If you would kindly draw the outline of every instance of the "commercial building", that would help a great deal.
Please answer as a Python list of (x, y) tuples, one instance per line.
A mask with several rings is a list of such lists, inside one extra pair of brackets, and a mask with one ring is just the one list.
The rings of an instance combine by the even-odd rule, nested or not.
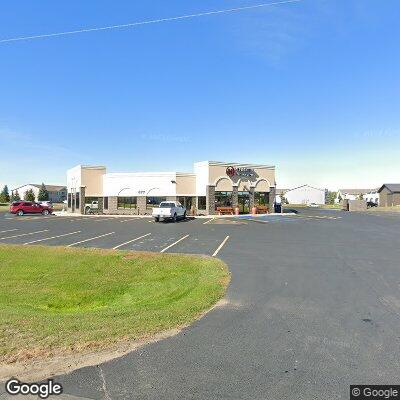
[[(49, 195), (49, 201), (56, 203), (60, 203), (67, 199), (67, 190), (66, 186), (56, 185), (45, 185), (47, 191)], [(11, 193), (13, 194), (17, 192), (22, 200), (24, 198), (25, 194), (28, 190), (32, 190), (34, 194), (36, 202), (38, 200), (38, 196), (40, 189), (42, 185), (40, 184), (27, 184), (22, 186), (12, 189)]]
[(309, 204), (313, 203), (323, 205), (326, 201), (326, 189), (322, 189), (313, 187), (308, 185), (304, 185), (291, 189), (281, 190), (281, 194), (284, 199), (290, 204)]
[(400, 206), (400, 184), (383, 184), (379, 190), (378, 189), (379, 197), (379, 205), (385, 207), (396, 206)]
[(270, 165), (230, 163), (213, 161), (195, 162), (193, 172), (189, 173), (171, 172), (161, 172), (107, 173), (105, 166), (77, 166), (67, 171), (68, 207), (69, 212), (78, 213), (84, 213), (85, 205), (95, 200), (99, 202), (99, 212), (106, 214), (150, 214), (153, 207), (166, 200), (175, 200), (181, 202), (191, 213), (201, 215), (212, 215), (216, 213), (217, 207), (239, 207), (241, 213), (246, 213), (255, 205), (269, 206), (272, 211), (275, 197), (275, 167)]

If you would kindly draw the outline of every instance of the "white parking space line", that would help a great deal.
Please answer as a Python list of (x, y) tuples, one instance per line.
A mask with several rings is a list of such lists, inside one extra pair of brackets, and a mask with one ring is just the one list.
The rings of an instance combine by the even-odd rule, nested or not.
[(57, 238), (68, 236), (82, 232), (80, 231), (75, 231), (77, 232), (73, 232), (65, 234), (55, 236), (41, 239), (28, 242), (27, 242), (22, 245), (27, 245), (35, 243), (40, 242)]
[(19, 229), (10, 229), (8, 230), (0, 231), (0, 234), (14, 231), (17, 231)]
[(190, 236), (188, 235), (190, 234), (186, 235), (181, 238), (175, 242), (161, 250), (160, 253), (162, 253), (174, 246), (180, 242)]
[(77, 242), (71, 244), (66, 246), (66, 247), (70, 247), (83, 243), (87, 242), (100, 238), (114, 234), (115, 234), (115, 232), (111, 232), (106, 234), (97, 236), (92, 238), (87, 239)]
[(110, 218), (104, 218), (100, 217), (98, 218), (94, 217), (90, 217), (83, 220), (86, 222), (88, 221), (93, 222), (102, 222), (107, 221), (114, 220), (117, 219), (112, 217)]
[(46, 232), (49, 230), (47, 229), (45, 230), (37, 231), (29, 233), (22, 234), (16, 235), (5, 237), (0, 238), (0, 240), (9, 239), (19, 237), (27, 236), (39, 233)]
[(54, 218), (54, 216), (50, 216), (44, 217), (46, 216), (37, 215), (39, 216), (33, 216), (21, 217), (17, 217), (19, 221), (23, 221), (36, 220), (41, 220), (45, 219)]
[(219, 246), (212, 255), (212, 257), (218, 256), (217, 255), (224, 245), (225, 245), (229, 238), (229, 235), (228, 235)]
[(141, 239), (150, 235), (152, 234), (150, 233), (143, 235), (134, 239), (123, 243), (112, 248), (114, 249), (114, 250), (126, 245), (132, 243)]
[(211, 222), (212, 220), (213, 222), (215, 218), (211, 218), (213, 219), (208, 220), (202, 224), (207, 224)]

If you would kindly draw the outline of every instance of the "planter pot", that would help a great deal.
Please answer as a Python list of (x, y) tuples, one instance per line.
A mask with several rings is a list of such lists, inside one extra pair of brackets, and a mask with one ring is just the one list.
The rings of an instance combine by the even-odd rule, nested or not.
[(235, 207), (234, 212), (235, 210), (235, 215), (239, 215), (240, 211), (239, 207)]
[(257, 207), (252, 207), (251, 212), (253, 215), (257, 214)]

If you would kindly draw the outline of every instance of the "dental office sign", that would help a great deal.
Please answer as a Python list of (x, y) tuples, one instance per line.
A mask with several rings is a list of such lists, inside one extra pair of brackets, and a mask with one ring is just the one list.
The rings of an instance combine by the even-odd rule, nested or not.
[(233, 176), (246, 177), (251, 177), (255, 175), (255, 171), (251, 168), (237, 167), (230, 166), (226, 168), (226, 174), (231, 178), (235, 177)]

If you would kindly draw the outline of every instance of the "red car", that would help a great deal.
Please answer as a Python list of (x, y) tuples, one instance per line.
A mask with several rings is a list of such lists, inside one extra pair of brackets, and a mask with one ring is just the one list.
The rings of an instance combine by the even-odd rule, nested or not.
[(40, 213), (44, 215), (48, 215), (52, 213), (54, 211), (51, 207), (33, 202), (25, 201), (15, 201), (17, 202), (13, 202), (10, 206), (10, 213), (15, 214), (19, 216), (26, 214)]

